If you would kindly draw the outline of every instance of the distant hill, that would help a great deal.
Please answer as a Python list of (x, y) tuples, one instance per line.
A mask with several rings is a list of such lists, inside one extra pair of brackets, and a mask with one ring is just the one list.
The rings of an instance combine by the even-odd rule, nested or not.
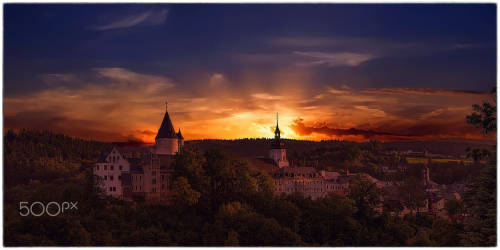
[[(422, 151), (426, 150), (430, 153), (457, 156), (464, 155), (467, 147), (476, 148), (490, 148), (496, 145), (496, 141), (463, 139), (458, 138), (442, 139), (427, 141), (410, 141), (388, 142), (381, 143), (384, 150), (392, 150), (405, 151), (409, 150), (416, 151)], [(257, 139), (220, 140), (215, 139), (195, 140), (185, 142), (186, 145), (198, 147), (202, 150), (213, 149), (219, 149), (233, 153), (241, 157), (267, 157), (272, 139), (262, 138)], [(364, 144), (362, 143), (343, 141), (310, 141), (283, 139), (287, 148), (289, 153), (295, 152), (300, 153), (312, 150), (319, 147), (327, 147), (340, 144)]]
[(392, 149), (396, 149), (400, 151), (405, 151), (409, 150), (422, 152), (422, 151), (426, 150), (431, 153), (438, 154), (457, 156), (465, 155), (465, 152), (468, 147), (473, 148), (491, 149), (491, 147), (496, 146), (496, 141), (482, 140), (465, 139), (457, 138), (449, 138), (445, 139), (440, 139), (429, 141), (409, 141), (389, 142), (383, 143), (383, 147), (388, 150)]

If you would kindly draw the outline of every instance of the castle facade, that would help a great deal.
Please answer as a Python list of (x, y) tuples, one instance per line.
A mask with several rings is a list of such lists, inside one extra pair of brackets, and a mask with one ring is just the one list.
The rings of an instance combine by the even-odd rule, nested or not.
[(100, 185), (106, 194), (118, 198), (123, 198), (127, 199), (136, 196), (144, 197), (147, 201), (167, 201), (170, 196), (170, 186), (173, 171), (171, 165), (174, 159), (174, 155), (180, 151), (184, 144), (184, 139), (180, 130), (176, 133), (166, 108), (164, 117), (155, 139), (155, 145), (149, 153), (143, 154), (140, 158), (128, 157), (119, 148), (115, 147), (108, 153), (104, 154), (99, 160), (94, 168), (94, 173), (100, 181)]

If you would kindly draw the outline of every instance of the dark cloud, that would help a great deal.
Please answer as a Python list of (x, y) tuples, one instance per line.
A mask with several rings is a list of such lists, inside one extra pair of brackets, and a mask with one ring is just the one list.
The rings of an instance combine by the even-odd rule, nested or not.
[(358, 136), (362, 136), (367, 139), (372, 137), (376, 135), (393, 136), (401, 136), (396, 134), (392, 133), (378, 131), (372, 130), (368, 130), (353, 128), (346, 129), (336, 128), (329, 128), (326, 124), (319, 126), (308, 126), (304, 124), (303, 119), (296, 119), (292, 125), (290, 126), (297, 134), (302, 135), (309, 135), (313, 133), (317, 133), (332, 136), (332, 135), (339, 136), (353, 135)]
[(364, 139), (377, 139), (385, 141), (404, 140), (410, 140), (433, 139), (447, 137), (464, 137), (468, 135), (478, 135), (477, 130), (471, 126), (466, 124), (464, 119), (464, 122), (456, 121), (444, 121), (440, 122), (424, 121), (413, 124), (393, 122), (388, 122), (369, 128), (371, 125), (360, 125), (355, 128), (337, 128), (329, 126), (329, 124), (323, 124), (315, 126), (305, 124), (303, 119), (296, 119), (290, 127), (298, 134), (302, 136), (314, 133), (330, 136), (334, 136), (342, 138), (348, 138), (352, 136), (362, 137)]

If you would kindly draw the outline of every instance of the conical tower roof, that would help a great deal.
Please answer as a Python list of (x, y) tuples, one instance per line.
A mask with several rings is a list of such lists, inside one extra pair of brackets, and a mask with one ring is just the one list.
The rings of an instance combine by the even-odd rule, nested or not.
[(180, 128), (179, 129), (177, 135), (179, 139), (184, 139), (181, 133)]
[[(164, 117), (160, 127), (157, 134), (155, 138), (157, 139), (160, 138), (177, 138), (177, 136), (170, 118), (168, 112), (168, 110), (166, 109)], [(166, 104), (167, 106), (167, 101)]]

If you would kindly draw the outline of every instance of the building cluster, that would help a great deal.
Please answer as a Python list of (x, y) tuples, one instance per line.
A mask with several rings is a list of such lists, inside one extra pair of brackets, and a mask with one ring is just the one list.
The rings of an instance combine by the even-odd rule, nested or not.
[(148, 201), (168, 201), (170, 196), (171, 178), (173, 171), (171, 165), (173, 161), (175, 154), (179, 152), (184, 144), (184, 139), (179, 128), (177, 134), (175, 131), (167, 110), (166, 109), (164, 117), (155, 139), (155, 145), (151, 151), (143, 155), (139, 158), (131, 157), (126, 157), (126, 153), (122, 152), (119, 148), (115, 147), (108, 153), (104, 154), (94, 168), (94, 173), (101, 180), (100, 185), (106, 194), (118, 198), (129, 199), (135, 196), (143, 197)]
[[(126, 199), (139, 196), (150, 202), (164, 202), (169, 200), (170, 195), (171, 181), (173, 170), (171, 166), (175, 156), (185, 143), (179, 128), (176, 134), (167, 109), (155, 139), (155, 146), (147, 153), (143, 154), (139, 157), (131, 156), (116, 147), (99, 159), (94, 168), (94, 174), (99, 177), (101, 186), (106, 194), (117, 198)], [(320, 170), (312, 167), (290, 166), (286, 154), (286, 148), (282, 140), (277, 117), (274, 139), (270, 145), (269, 160), (273, 162), (273, 168), (270, 173), (274, 181), (274, 195), (298, 193), (316, 200), (332, 193), (344, 196), (348, 194), (350, 179), (360, 175), (374, 183), (377, 187), (385, 190), (384, 204), (394, 208), (402, 214), (408, 213), (409, 209), (405, 207), (400, 200), (399, 187), (402, 183), (381, 181), (367, 174), (350, 174), (348, 170), (343, 173)], [(431, 181), (429, 177), (429, 170), (425, 168), (423, 185), (427, 194), (425, 205), (419, 211), (440, 215), (444, 215), (444, 204), (450, 199), (460, 199), (464, 189), (463, 185), (439, 185)], [(393, 171), (404, 171), (399, 168)]]

